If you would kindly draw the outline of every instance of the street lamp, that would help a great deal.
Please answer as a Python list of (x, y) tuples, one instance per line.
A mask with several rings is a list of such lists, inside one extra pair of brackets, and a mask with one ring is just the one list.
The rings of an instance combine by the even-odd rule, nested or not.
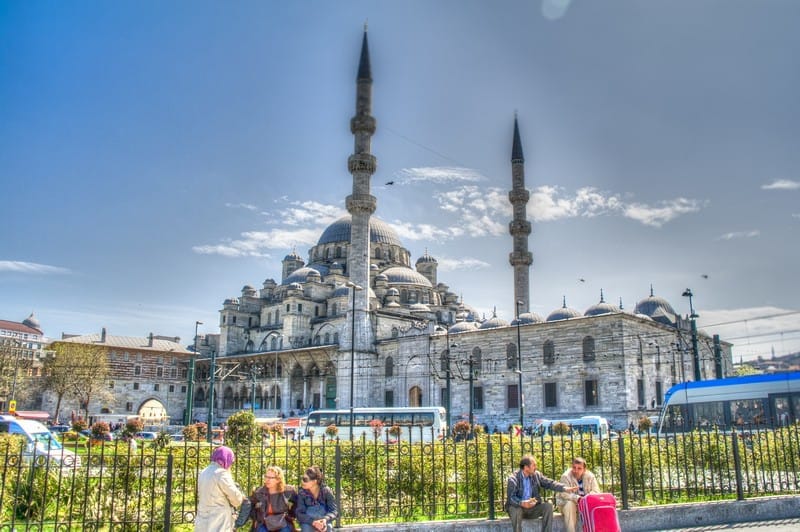
[(354, 364), (355, 342), (355, 319), (356, 303), (355, 296), (357, 291), (363, 290), (363, 288), (349, 280), (345, 285), (350, 288), (352, 293), (352, 308), (351, 331), (351, 345), (350, 368), (350, 439), (353, 440), (354, 414)]
[(207, 434), (207, 442), (212, 443), (212, 432), (214, 411), (215, 389), (214, 391), (215, 381), (215, 377), (216, 351), (212, 349), (211, 354), (210, 381), (208, 415)]
[(517, 363), (519, 404), (520, 424), (521, 429), (524, 433), (524, 396), (522, 388), (523, 385), (522, 370), (520, 324), (520, 315), (519, 310), (521, 305), (524, 305), (524, 301), (518, 300), (515, 302), (516, 316), (517, 340)]
[(445, 352), (446, 390), (446, 402), (445, 406), (446, 410), (446, 420), (448, 433), (452, 429), (451, 418), (451, 380), (452, 376), (451, 367), (451, 348), (458, 347), (458, 344), (451, 344), (449, 338), (449, 327), (446, 330), (446, 336), (447, 346)]
[(200, 321), (195, 321), (195, 330), (193, 350), (194, 354), (190, 359), (187, 375), (187, 390), (186, 405), (184, 419), (184, 425), (188, 425), (191, 424), (193, 417), (193, 396), (194, 380), (195, 360), (198, 350), (198, 326), (204, 323)]
[(703, 378), (701, 376), (700, 363), (698, 349), (698, 343), (696, 323), (696, 318), (699, 317), (694, 311), (692, 301), (693, 295), (692, 290), (688, 288), (683, 292), (682, 297), (689, 297), (690, 311), (691, 337), (692, 341), (693, 361), (695, 381), (699, 381)]

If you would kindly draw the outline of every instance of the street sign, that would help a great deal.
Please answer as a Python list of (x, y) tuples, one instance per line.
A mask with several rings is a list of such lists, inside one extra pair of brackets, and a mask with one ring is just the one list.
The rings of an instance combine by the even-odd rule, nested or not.
[(13, 399), (9, 401), (9, 413), (11, 414), (15, 414), (16, 412), (16, 400), (13, 400)]

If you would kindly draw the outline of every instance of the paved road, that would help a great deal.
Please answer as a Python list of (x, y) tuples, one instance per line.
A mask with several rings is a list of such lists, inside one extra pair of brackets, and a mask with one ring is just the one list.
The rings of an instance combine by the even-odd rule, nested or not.
[(800, 528), (800, 517), (793, 519), (787, 519), (746, 523), (738, 523), (727, 525), (719, 525), (711, 526), (676, 529), (669, 531), (660, 531), (663, 532), (717, 532), (723, 531), (744, 532), (797, 532)]

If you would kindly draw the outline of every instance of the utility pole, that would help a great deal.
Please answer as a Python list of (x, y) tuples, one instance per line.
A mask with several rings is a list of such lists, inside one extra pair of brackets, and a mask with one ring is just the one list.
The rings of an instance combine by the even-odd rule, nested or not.
[(696, 318), (700, 316), (694, 312), (692, 301), (693, 295), (692, 290), (688, 288), (683, 292), (682, 296), (689, 298), (690, 310), (691, 338), (692, 344), (693, 358), (694, 376), (696, 382), (702, 380), (698, 347), (698, 343), (696, 322)]

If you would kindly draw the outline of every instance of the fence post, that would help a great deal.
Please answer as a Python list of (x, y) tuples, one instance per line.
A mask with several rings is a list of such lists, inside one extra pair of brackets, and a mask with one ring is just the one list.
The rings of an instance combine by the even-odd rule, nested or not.
[(488, 487), (489, 509), (489, 520), (496, 520), (495, 511), (494, 469), (493, 464), (493, 448), (491, 438), (487, 437), (486, 439), (487, 443), (487, 469)]
[(164, 512), (164, 530), (171, 530), (171, 503), (172, 485), (173, 463), (173, 454), (170, 452), (167, 456), (165, 493)]
[(741, 469), (741, 460), (739, 447), (738, 434), (734, 428), (731, 435), (732, 439), (734, 464), (735, 470), (736, 488), (737, 500), (741, 501), (744, 500), (743, 483)]
[(617, 440), (618, 445), (620, 481), (622, 498), (622, 508), (625, 510), (629, 510), (628, 489), (627, 475), (624, 446), (624, 436), (620, 435)]
[[(341, 528), (342, 505), (341, 502), (342, 498), (341, 481), (341, 449), (339, 440), (337, 439), (335, 446), (335, 464), (336, 500), (339, 511), (336, 518), (336, 529)], [(351, 449), (352, 447), (352, 439), (351, 441)], [(351, 432), (352, 434), (352, 427)]]

